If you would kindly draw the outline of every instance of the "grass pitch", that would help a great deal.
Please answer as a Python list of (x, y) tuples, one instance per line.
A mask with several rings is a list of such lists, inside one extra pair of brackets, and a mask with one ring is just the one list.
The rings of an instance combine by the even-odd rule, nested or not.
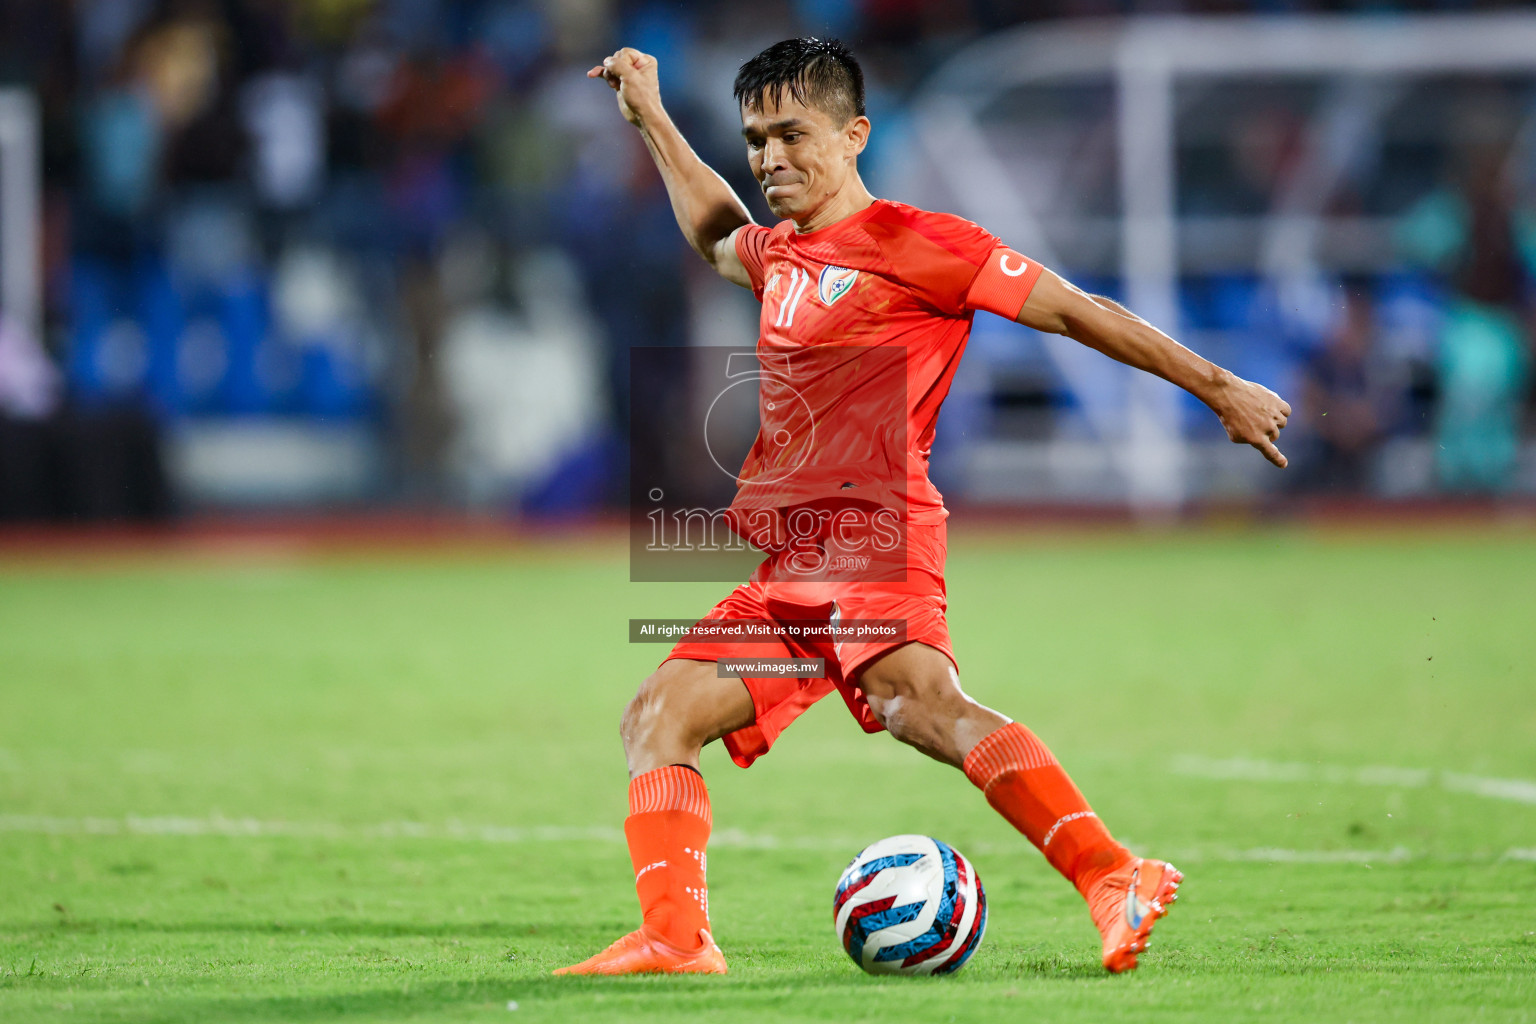
[[(728, 585), (630, 586), (621, 548), (601, 543), (519, 552), (117, 561), (111, 564), (0, 563), (0, 1020), (224, 1021), (401, 1020), (1073, 1020), (1536, 1020), (1536, 539), (1529, 534), (971, 536), (955, 533), (950, 564), (951, 622), (965, 682), (974, 696), (1028, 723), (1050, 743), (1112, 828), (1140, 851), (1175, 860), (1189, 879), (1136, 974), (1109, 978), (1098, 967), (1096, 935), (1078, 898), (955, 772), (854, 726), (835, 697), (814, 709), (749, 773), (706, 751), (717, 828), (711, 855), (712, 913), (733, 973), (723, 978), (554, 979), (548, 971), (599, 949), (638, 920), (621, 833), (626, 781), (615, 727), (621, 704), (665, 648), (624, 643), (627, 617), (701, 615)], [(830, 898), (839, 870), (865, 842), (908, 830), (940, 835), (974, 859), (992, 901), (988, 935), (969, 967), (952, 979), (865, 978), (843, 955), (831, 932)]]

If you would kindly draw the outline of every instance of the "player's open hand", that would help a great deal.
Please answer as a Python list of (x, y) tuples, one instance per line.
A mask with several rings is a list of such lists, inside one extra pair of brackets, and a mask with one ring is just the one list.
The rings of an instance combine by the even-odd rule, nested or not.
[(1232, 377), (1215, 409), (1232, 442), (1252, 445), (1277, 467), (1284, 468), (1288, 461), (1275, 444), (1291, 413), (1291, 408), (1278, 394), (1258, 384), (1238, 378)]
[(589, 78), (602, 78), (617, 92), (619, 109), (626, 120), (638, 127), (651, 110), (660, 105), (658, 66), (657, 58), (625, 46), (586, 73)]

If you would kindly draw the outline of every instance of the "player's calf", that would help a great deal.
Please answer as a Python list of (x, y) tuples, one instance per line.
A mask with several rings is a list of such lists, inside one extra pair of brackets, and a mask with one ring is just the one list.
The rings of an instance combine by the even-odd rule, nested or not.
[(1173, 901), (1182, 875), (1164, 862), (1139, 860), (1115, 840), (1049, 749), (1028, 729), (978, 705), (963, 693), (950, 661), (936, 650), (912, 643), (873, 663), (859, 679), (874, 714), (895, 737), (940, 760), (960, 766), (998, 812), (1028, 838), (1084, 896), (1103, 940), (1103, 963), (1113, 973), (1135, 968), (1137, 954), (1146, 948), (1152, 927)]
[(751, 697), (739, 678), (718, 678), (715, 663), (673, 658), (648, 677), (622, 714), (621, 731), (631, 776), (625, 833), (635, 874), (636, 889), (643, 912), (643, 926), (582, 963), (560, 969), (557, 974), (725, 973), (726, 964), (709, 931), (706, 849), (712, 825), (711, 802), (697, 763), (700, 747), (730, 731), (751, 724), (755, 715)]
[(1103, 940), (1104, 966), (1114, 973), (1134, 968), (1137, 954), (1145, 949), (1155, 922), (1165, 913), (1175, 897), (1183, 875), (1165, 862), (1137, 858), (1115, 840), (1053, 755), (1033, 733), (1016, 722), (983, 739), (966, 757), (964, 768), (968, 777), (984, 792), (989, 803), (1035, 845), (1061, 874), (1071, 881), (1088, 902), (1090, 912)]

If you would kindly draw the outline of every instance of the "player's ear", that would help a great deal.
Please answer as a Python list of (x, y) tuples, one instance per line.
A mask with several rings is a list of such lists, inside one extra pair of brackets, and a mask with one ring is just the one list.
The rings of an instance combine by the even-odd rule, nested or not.
[(849, 148), (849, 155), (854, 156), (862, 153), (866, 148), (871, 128), (871, 123), (867, 117), (861, 115), (850, 119), (844, 130)]

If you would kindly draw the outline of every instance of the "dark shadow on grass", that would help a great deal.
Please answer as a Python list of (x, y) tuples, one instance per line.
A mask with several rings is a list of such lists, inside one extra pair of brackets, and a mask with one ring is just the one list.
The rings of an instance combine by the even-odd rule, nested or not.
[(1024, 958), (1024, 959), (994, 968), (990, 975), (1000, 979), (1012, 977), (1027, 977), (1037, 980), (1098, 980), (1106, 977), (1107, 973), (1101, 964), (1091, 959), (1070, 959), (1058, 956)]

